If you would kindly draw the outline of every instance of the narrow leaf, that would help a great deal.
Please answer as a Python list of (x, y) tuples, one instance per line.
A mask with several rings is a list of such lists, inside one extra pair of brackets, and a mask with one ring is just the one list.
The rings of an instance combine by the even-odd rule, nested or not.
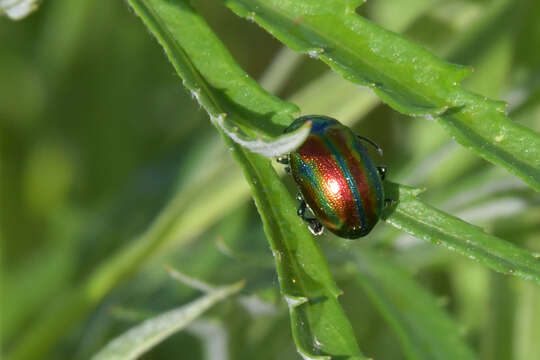
[[(275, 257), (281, 290), (289, 305), (293, 337), (299, 351), (305, 359), (328, 359), (337, 356), (349, 359), (363, 359), (355, 339), (353, 330), (336, 298), (340, 293), (329, 271), (327, 263), (306, 227), (297, 216), (295, 203), (268, 160), (246, 150), (228, 136), (224, 136), (225, 141), (242, 167), (249, 183)], [(173, 64), (189, 89), (196, 91), (196, 97), (207, 111), (222, 134), (226, 132), (222, 123), (228, 119), (243, 120), (247, 124), (255, 120), (265, 124), (286, 125), (290, 119), (291, 105), (265, 93), (232, 61), (219, 41), (200, 17), (185, 2), (179, 1), (172, 3), (166, 0), (129, 0), (130, 4), (166, 49)], [(288, 115), (277, 118), (273, 116), (256, 118), (256, 114), (268, 113)], [(254, 118), (243, 117), (247, 108), (255, 114)], [(224, 101), (223, 93), (228, 95)]]
[(289, 307), (293, 335), (299, 352), (307, 359), (329, 359), (340, 354), (345, 359), (363, 359), (355, 339), (352, 328), (339, 303), (337, 297), (341, 292), (336, 286), (330, 274), (326, 261), (305, 225), (296, 214), (296, 205), (269, 162), (262, 159), (253, 154), (236, 152), (250, 182), (257, 207), (263, 221), (264, 227), (274, 255), (281, 290)]
[(243, 288), (244, 282), (240, 282), (232, 285), (216, 288), (199, 299), (180, 307), (166, 312), (156, 317), (149, 319), (130, 329), (112, 341), (107, 345), (92, 358), (94, 360), (129, 360), (137, 358), (170, 336), (184, 328), (201, 315), (211, 307), (222, 300), (238, 292)]
[(349, 81), (369, 87), (384, 101), (396, 110), (409, 115), (436, 118), (451, 136), (462, 145), (474, 151), (489, 161), (501, 166), (521, 178), (536, 190), (540, 192), (540, 136), (531, 130), (509, 120), (505, 113), (506, 109), (504, 103), (491, 100), (463, 89), (460, 85), (461, 80), (471, 73), (471, 69), (441, 61), (421, 47), (398, 35), (381, 28), (356, 14), (354, 6), (362, 2), (343, 0), (225, 0), (226, 4), (239, 15), (253, 20), (294, 50), (305, 52), (319, 58)]
[(536, 257), (530, 252), (516, 246), (511, 243), (486, 233), (480, 228), (441, 211), (422, 202), (416, 197), (421, 191), (417, 189), (391, 183), (386, 183), (385, 191), (388, 197), (398, 201), (397, 207), (390, 209), (385, 220), (389, 224), (418, 238), (457, 252), (493, 269), (498, 272), (517, 276), (540, 284), (540, 259)]
[(282, 134), (285, 126), (292, 122), (294, 113), (298, 111), (297, 107), (285, 102), (266, 92), (238, 66), (230, 54), (202, 18), (193, 12), (188, 2), (180, 1), (128, 0), (130, 4), (142, 19), (165, 50), (171, 62), (193, 96), (208, 113), (213, 123), (235, 141), (248, 149), (267, 157), (275, 157), (292, 151), (302, 144), (309, 133), (310, 124), (292, 133)]
[(459, 327), (439, 305), (434, 297), (417, 283), (404, 269), (400, 268), (385, 260), (373, 252), (363, 250), (356, 253), (356, 262), (349, 268), (364, 291), (396, 334), (401, 344), (405, 354), (409, 360), (472, 360), (477, 358), (469, 348), (460, 335)]

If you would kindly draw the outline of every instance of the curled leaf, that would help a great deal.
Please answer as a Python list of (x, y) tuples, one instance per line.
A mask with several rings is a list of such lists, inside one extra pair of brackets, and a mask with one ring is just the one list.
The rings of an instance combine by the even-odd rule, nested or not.
[(302, 144), (310, 133), (311, 126), (311, 122), (306, 122), (299, 128), (291, 132), (286, 133), (276, 138), (270, 138), (261, 136), (256, 139), (251, 138), (241, 131), (236, 127), (232, 127), (226, 120), (226, 114), (220, 114), (218, 117), (212, 117), (212, 122), (221, 129), (228, 136), (234, 141), (250, 151), (270, 158), (280, 156), (292, 152)]

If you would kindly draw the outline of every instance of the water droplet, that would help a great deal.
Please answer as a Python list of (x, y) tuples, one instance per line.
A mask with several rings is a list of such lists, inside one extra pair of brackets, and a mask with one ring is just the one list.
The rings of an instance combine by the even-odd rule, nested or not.
[(314, 337), (314, 346), (319, 349), (323, 347), (323, 344), (319, 341), (317, 337)]
[(320, 54), (324, 52), (324, 49), (320, 48), (318, 49), (309, 50), (308, 53), (309, 56), (315, 59), (318, 59)]
[(196, 89), (196, 90), (191, 91), (191, 94), (194, 99), (200, 104), (200, 89)]

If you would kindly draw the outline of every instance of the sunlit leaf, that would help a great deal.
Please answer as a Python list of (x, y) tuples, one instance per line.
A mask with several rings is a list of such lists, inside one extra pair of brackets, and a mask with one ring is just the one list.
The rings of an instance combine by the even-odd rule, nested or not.
[(540, 136), (531, 130), (509, 120), (506, 114), (506, 104), (470, 92), (461, 87), (460, 83), (473, 69), (441, 61), (418, 45), (401, 36), (388, 31), (357, 15), (355, 9), (364, 1), (332, 0), (226, 0), (226, 4), (239, 15), (255, 21), (277, 38), (295, 50), (305, 52), (322, 60), (349, 81), (369, 87), (385, 102), (398, 111), (414, 116), (422, 116), (437, 120), (456, 141), (488, 160), (503, 167), (521, 178), (536, 190), (540, 192)]
[[(363, 359), (355, 339), (353, 331), (337, 299), (340, 293), (329, 271), (327, 263), (306, 227), (296, 214), (296, 205), (269, 161), (244, 149), (232, 141), (230, 136), (224, 136), (225, 140), (243, 169), (249, 183), (275, 257), (281, 290), (289, 306), (293, 336), (298, 350), (307, 359), (328, 359), (337, 355), (353, 359)], [(130, 4), (168, 51), (169, 57), (189, 89), (198, 89), (197, 98), (207, 111), (220, 130), (224, 130), (220, 123), (225, 118), (220, 118), (227, 104), (220, 100), (220, 92), (213, 85), (220, 79), (226, 84), (234, 84), (236, 80), (234, 69), (238, 66), (225, 62), (219, 66), (232, 66), (232, 70), (206, 65), (215, 63), (224, 48), (202, 19), (184, 2), (171, 3), (164, 0), (129, 0)], [(227, 93), (231, 100), (238, 104), (245, 100), (245, 94), (254, 89), (262, 95), (257, 102), (246, 106), (273, 107), (273, 112), (286, 113), (290, 105), (262, 92), (256, 83), (251, 82), (236, 93), (233, 86)], [(239, 119), (244, 110), (230, 108), (227, 117)], [(191, 24), (188, 31), (181, 31), (186, 24)], [(245, 74), (239, 73), (242, 79), (246, 78)]]
[[(298, 110), (294, 105), (285, 102), (266, 92), (240, 68), (226, 49), (202, 18), (191, 11), (190, 5), (182, 1), (174, 2), (130, 1), (131, 5), (166, 51), (171, 62), (183, 80), (184, 86), (190, 90), (192, 95), (208, 113), (213, 123), (232, 139), (251, 151), (267, 157), (275, 157), (292, 151), (302, 144), (309, 132), (310, 124), (290, 133), (282, 134), (285, 127), (292, 122), (293, 116)], [(177, 44), (178, 38), (182, 40), (181, 45)], [(198, 36), (188, 36), (195, 33)]]
[(416, 196), (422, 191), (401, 185), (387, 183), (385, 187), (386, 194), (390, 198), (398, 201), (397, 207), (389, 210), (388, 215), (385, 219), (387, 223), (418, 238), (449, 249), (502, 273), (517, 276), (540, 284), (540, 258), (534, 256), (534, 254), (509, 242), (488, 234), (478, 227), (443, 212), (421, 201)]

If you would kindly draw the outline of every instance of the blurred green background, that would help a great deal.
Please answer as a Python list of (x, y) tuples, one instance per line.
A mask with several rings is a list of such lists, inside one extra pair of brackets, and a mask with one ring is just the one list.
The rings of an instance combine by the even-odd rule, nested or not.
[[(229, 302), (215, 308), (209, 316), (150, 351), (146, 359), (218, 359), (209, 352), (218, 339), (225, 340), (221, 359), (298, 359), (291, 337), (286, 307), (281, 301), (271, 257), (254, 205), (249, 200), (241, 175), (202, 109), (193, 101), (157, 43), (123, 1), (48, 0), (33, 14), (19, 23), (0, 18), (1, 233), (2, 271), (2, 351), (7, 354), (38, 329), (55, 307), (67, 307), (52, 340), (39, 336), (28, 343), (42, 359), (87, 359), (112, 338), (144, 318), (194, 299), (200, 294), (169, 279), (164, 268), (168, 263), (188, 274), (216, 284), (247, 278), (248, 286), (239, 302)], [(193, 2), (244, 69), (281, 97), (294, 99), (304, 114), (323, 112), (344, 120), (383, 146), (390, 180), (429, 188), (423, 199), (522, 247), (540, 252), (540, 198), (518, 180), (450, 141), (435, 122), (403, 116), (376, 102), (367, 106), (359, 100), (366, 92), (331, 74), (315, 59), (286, 53), (278, 42), (254, 24), (237, 18), (218, 1), (204, 0)], [(540, 359), (540, 293), (537, 285), (499, 275), (468, 260), (403, 235), (382, 224), (369, 237), (353, 243), (326, 234), (319, 240), (346, 295), (341, 298), (365, 353), (378, 359), (404, 359), (395, 337), (359, 288), (340, 275), (339, 262), (350, 252), (372, 247), (416, 275), (461, 325), (465, 337), (482, 359)], [(464, 85), (489, 97), (507, 100), (512, 118), (540, 132), (540, 6), (536, 0), (421, 1), (373, 0), (361, 8), (361, 13), (387, 28), (404, 33), (443, 58), (475, 66), (476, 72)], [(73, 301), (73, 297), (108, 259), (127, 253), (130, 245), (146, 233), (164, 213), (178, 215), (182, 221), (166, 231), (164, 243), (110, 279), (105, 268), (100, 279), (111, 287), (87, 301)], [(292, 66), (284, 79), (279, 79), (280, 69), (265, 73), (277, 54)], [(220, 187), (236, 185), (221, 192)]]

